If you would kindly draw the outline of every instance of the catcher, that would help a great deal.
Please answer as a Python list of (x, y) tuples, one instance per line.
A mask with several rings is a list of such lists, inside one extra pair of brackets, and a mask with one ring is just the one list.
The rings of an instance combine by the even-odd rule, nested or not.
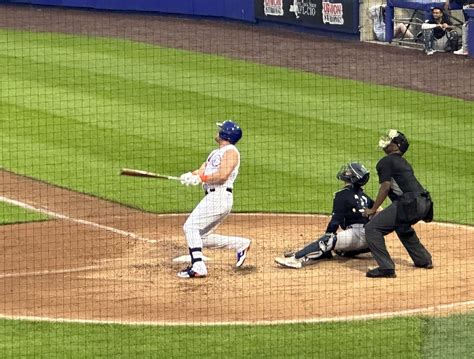
[[(322, 259), (328, 258), (332, 258), (332, 250), (335, 250), (336, 254), (347, 257), (351, 257), (361, 253), (365, 253), (370, 252), (365, 236), (365, 224), (370, 220), (363, 216), (364, 210), (372, 207), (373, 201), (363, 190), (362, 186), (369, 181), (370, 173), (362, 164), (355, 162), (349, 162), (337, 173), (336, 178), (344, 182), (344, 188), (335, 193), (333, 204), (333, 212), (325, 234), (302, 249), (294, 253), (287, 253), (282, 257), (275, 258), (275, 262), (282, 266), (292, 268), (299, 269), (306, 265), (313, 264)], [(339, 226), (342, 230), (337, 233)]]

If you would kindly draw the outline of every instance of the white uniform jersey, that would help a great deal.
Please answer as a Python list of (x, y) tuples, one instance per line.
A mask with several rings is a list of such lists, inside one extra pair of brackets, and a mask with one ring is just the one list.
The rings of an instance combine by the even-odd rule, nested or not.
[(217, 188), (221, 187), (228, 188), (233, 188), (233, 185), (237, 177), (239, 172), (240, 162), (240, 154), (236, 146), (230, 144), (215, 150), (211, 152), (207, 159), (204, 171), (205, 176), (211, 175), (219, 170), (221, 165), (222, 159), (226, 151), (232, 150), (236, 151), (238, 155), (238, 160), (236, 165), (226, 181), (222, 185), (210, 184), (205, 183), (202, 187), (206, 190), (213, 188)]

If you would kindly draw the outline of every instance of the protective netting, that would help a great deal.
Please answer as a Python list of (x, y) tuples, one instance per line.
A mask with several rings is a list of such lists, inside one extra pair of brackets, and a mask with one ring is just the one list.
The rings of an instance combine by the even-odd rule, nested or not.
[[(219, 19), (0, 4), (0, 213), (0, 356), (5, 357), (139, 357), (331, 357), (340, 358), (471, 357), (473, 352), (474, 261), (473, 154), (474, 73), (472, 59), (443, 52), (427, 57), (421, 50), (342, 39), (273, 23), (251, 23)], [(295, 1), (290, 16), (310, 16), (320, 6), (318, 1)], [(322, 1), (327, 25), (338, 26), (341, 4)], [(279, 1), (266, 1), (268, 14), (278, 13)], [(379, 201), (383, 201), (375, 218), (368, 209)], [(122, 169), (140, 170), (132, 176), (120, 175)], [(430, 196), (434, 206), (434, 219), (430, 222)]]

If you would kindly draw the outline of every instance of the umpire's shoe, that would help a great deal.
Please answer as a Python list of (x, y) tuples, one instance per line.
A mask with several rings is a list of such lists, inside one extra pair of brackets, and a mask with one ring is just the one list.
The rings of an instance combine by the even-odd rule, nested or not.
[(429, 269), (433, 269), (434, 267), (431, 261), (425, 264), (415, 264), (415, 267), (420, 268)]
[(396, 278), (396, 274), (394, 269), (382, 269), (378, 267), (367, 271), (366, 276), (366, 277), (373, 278)]

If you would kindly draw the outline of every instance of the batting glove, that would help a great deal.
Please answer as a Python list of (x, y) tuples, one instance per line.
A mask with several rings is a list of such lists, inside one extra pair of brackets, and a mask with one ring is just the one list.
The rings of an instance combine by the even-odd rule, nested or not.
[(189, 172), (182, 174), (180, 177), (181, 184), (188, 186), (191, 184), (191, 179), (194, 175), (190, 172)]
[(189, 179), (188, 181), (189, 185), (195, 186), (200, 184), (202, 181), (201, 182), (201, 177), (198, 175), (192, 175)]

